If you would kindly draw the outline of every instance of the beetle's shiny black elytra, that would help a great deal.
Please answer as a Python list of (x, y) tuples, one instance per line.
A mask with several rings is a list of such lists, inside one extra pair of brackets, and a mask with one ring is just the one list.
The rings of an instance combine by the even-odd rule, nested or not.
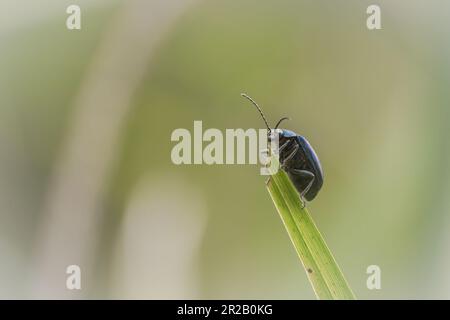
[(311, 201), (316, 197), (323, 184), (323, 171), (318, 157), (316, 153), (305, 137), (298, 135), (292, 131), (284, 129), (278, 129), (279, 124), (284, 120), (289, 118), (284, 118), (280, 119), (274, 129), (270, 128), (266, 119), (262, 111), (256, 102), (246, 94), (240, 94), (244, 97), (251, 101), (258, 110), (262, 117), (268, 130), (268, 137), (269, 141), (274, 138), (274, 134), (278, 135), (279, 141), (279, 154), (281, 167), (288, 175), (299, 194), (302, 201), (306, 200)]
[(304, 137), (296, 134), (290, 130), (282, 129), (276, 129), (276, 132), (279, 136), (279, 151), (281, 168), (285, 170), (299, 193), (302, 199), (305, 198), (309, 201), (313, 200), (323, 185), (323, 173), (321, 165), (317, 155), (312, 147)]

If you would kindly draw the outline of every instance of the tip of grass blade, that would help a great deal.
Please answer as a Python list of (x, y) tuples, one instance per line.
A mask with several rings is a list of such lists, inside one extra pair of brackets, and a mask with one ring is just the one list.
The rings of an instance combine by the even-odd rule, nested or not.
[(299, 195), (284, 171), (280, 170), (270, 177), (266, 184), (267, 188), (278, 211), (285, 227), (299, 257), (303, 265), (309, 280), (318, 299), (356, 299), (338, 265), (320, 233), (307, 209), (303, 207)]

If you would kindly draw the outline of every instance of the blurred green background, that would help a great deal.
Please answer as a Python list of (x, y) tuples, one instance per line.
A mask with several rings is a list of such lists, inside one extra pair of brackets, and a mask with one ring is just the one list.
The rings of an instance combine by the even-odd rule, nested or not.
[[(382, 30), (369, 31), (366, 27), (368, 1), (228, 0), (206, 1), (0, 0), (0, 298), (139, 298), (314, 299), (314, 294), (265, 187), (258, 165), (175, 166), (170, 159), (172, 131), (177, 128), (192, 128), (194, 120), (202, 120), (204, 128), (263, 128), (262, 120), (239, 93), (247, 92), (259, 102), (272, 123), (287, 114), (292, 119), (283, 126), (307, 137), (319, 154), (325, 173), (325, 185), (315, 200), (308, 207), (358, 299), (450, 298), (449, 252), (450, 200), (450, 104), (450, 26), (448, 1), (376, 1), (381, 8)], [(66, 290), (66, 266), (78, 264), (82, 271), (82, 291)], [(69, 4), (81, 6), (82, 30), (68, 30), (65, 26)], [(381, 290), (366, 289), (366, 268), (373, 264), (381, 266)]]

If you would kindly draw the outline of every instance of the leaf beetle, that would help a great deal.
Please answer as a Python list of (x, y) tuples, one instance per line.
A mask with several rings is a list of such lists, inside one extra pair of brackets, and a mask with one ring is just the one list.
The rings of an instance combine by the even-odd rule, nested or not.
[(270, 142), (277, 133), (279, 140), (279, 159), (281, 167), (287, 174), (299, 194), (304, 206), (305, 206), (304, 199), (311, 201), (315, 198), (322, 186), (324, 177), (322, 167), (318, 157), (316, 153), (306, 138), (292, 131), (285, 129), (279, 129), (278, 126), (284, 121), (290, 118), (284, 117), (279, 120), (274, 129), (270, 128), (266, 119), (261, 109), (255, 101), (245, 93), (240, 94), (249, 100), (258, 110), (268, 130), (268, 141)]

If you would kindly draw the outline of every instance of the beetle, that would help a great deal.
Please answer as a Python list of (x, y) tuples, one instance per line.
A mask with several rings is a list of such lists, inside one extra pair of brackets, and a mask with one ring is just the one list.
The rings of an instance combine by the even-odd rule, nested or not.
[(259, 106), (251, 97), (244, 93), (240, 94), (249, 100), (258, 110), (268, 130), (268, 139), (269, 143), (274, 137), (274, 135), (278, 135), (279, 143), (278, 153), (281, 167), (287, 174), (299, 194), (304, 208), (305, 204), (305, 200), (312, 201), (317, 195), (323, 184), (324, 175), (320, 161), (316, 153), (306, 138), (292, 131), (285, 129), (279, 129), (278, 126), (285, 120), (289, 120), (289, 117), (284, 117), (279, 120), (274, 129), (270, 128), (264, 114)]

